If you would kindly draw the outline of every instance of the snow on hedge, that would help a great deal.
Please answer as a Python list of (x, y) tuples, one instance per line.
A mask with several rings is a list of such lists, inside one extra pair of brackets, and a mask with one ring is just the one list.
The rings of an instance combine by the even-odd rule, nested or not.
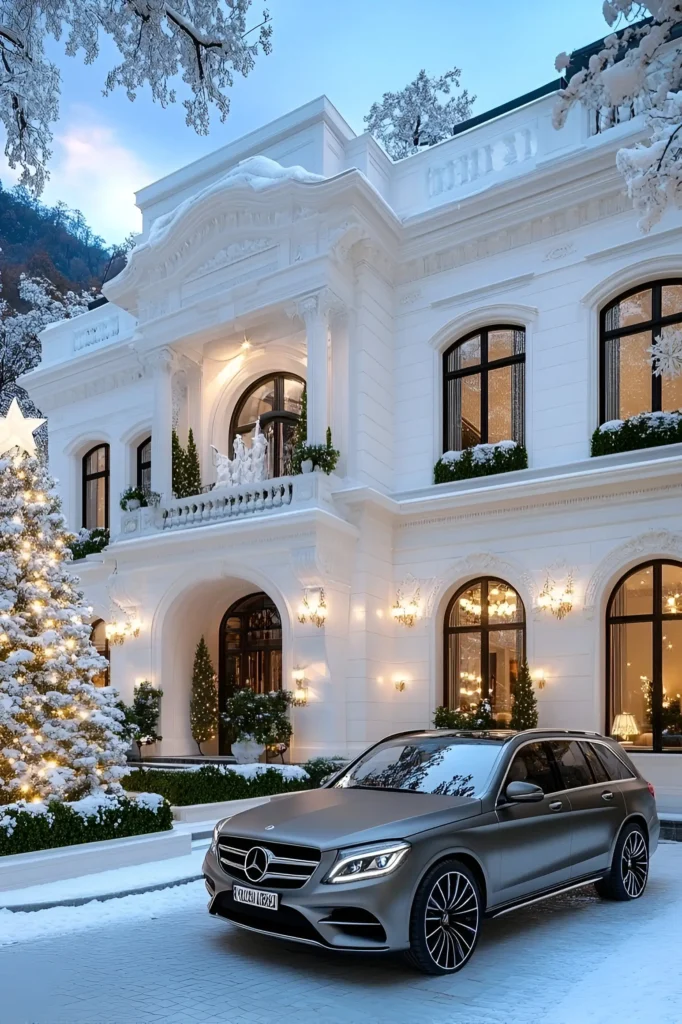
[(453, 463), (459, 461), (465, 453), (465, 451), (469, 451), (474, 462), (481, 464), (493, 461), (498, 452), (509, 451), (519, 447), (518, 441), (510, 440), (504, 440), (494, 443), (488, 443), (476, 445), (469, 449), (445, 452), (442, 457), (442, 461)]
[(246, 779), (253, 779), (267, 771), (273, 770), (281, 774), (285, 779), (300, 780), (305, 780), (309, 778), (308, 773), (301, 767), (296, 765), (264, 763), (238, 764), (215, 764), (210, 761), (205, 764), (188, 764), (167, 766), (161, 765), (150, 765), (130, 763), (128, 768), (132, 771), (142, 769), (148, 772), (163, 771), (197, 772), (208, 766), (216, 769), (225, 774), (234, 773)]

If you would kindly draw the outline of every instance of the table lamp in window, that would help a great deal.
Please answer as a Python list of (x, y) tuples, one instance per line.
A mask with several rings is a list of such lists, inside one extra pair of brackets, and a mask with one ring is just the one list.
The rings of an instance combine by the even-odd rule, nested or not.
[(623, 742), (628, 742), (630, 737), (638, 736), (639, 730), (634, 716), (630, 713), (623, 712), (615, 715), (611, 729), (611, 734)]

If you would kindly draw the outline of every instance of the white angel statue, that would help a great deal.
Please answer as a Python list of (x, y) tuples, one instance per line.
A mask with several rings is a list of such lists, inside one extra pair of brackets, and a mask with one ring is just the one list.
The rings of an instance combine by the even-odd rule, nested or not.
[(268, 443), (266, 436), (261, 432), (259, 419), (256, 424), (250, 448), (247, 448), (241, 435), (236, 436), (233, 445), (233, 455), (232, 459), (218, 451), (215, 446), (211, 446), (213, 450), (213, 463), (216, 468), (216, 487), (229, 486), (261, 481), (266, 478), (266, 459)]

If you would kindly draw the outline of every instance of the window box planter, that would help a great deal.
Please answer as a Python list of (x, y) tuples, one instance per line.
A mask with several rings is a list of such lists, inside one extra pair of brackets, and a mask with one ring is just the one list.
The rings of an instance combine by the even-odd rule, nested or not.
[(682, 412), (654, 412), (641, 414), (622, 420), (612, 420), (603, 424), (594, 431), (591, 442), (591, 457), (599, 456), (678, 443), (682, 443)]
[(83, 528), (77, 534), (73, 535), (73, 539), (70, 543), (70, 549), (72, 553), (72, 558), (74, 561), (82, 559), (91, 554), (95, 554), (101, 552), (109, 543), (110, 536), (108, 529), (101, 528), (97, 528), (90, 530)]
[(528, 458), (525, 446), (513, 440), (504, 440), (494, 444), (482, 444), (459, 451), (446, 452), (437, 462), (434, 468), (434, 480), (436, 484), (497, 474), (528, 468)]

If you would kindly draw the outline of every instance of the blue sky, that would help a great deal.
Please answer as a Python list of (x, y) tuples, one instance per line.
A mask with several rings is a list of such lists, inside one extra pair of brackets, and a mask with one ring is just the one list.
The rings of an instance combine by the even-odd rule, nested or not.
[[(473, 3), (468, 0), (271, 0), (267, 5), (274, 21), (273, 54), (260, 58), (249, 78), (237, 80), (231, 92), (231, 112), (225, 125), (214, 119), (209, 137), (200, 137), (184, 124), (184, 109), (180, 103), (163, 110), (143, 91), (132, 104), (121, 90), (105, 99), (101, 94), (105, 75), (116, 59), (116, 50), (104, 39), (99, 60), (86, 68), (79, 59), (67, 58), (55, 43), (48, 50), (62, 72), (61, 120), (56, 124), (52, 177), (42, 198), (50, 204), (59, 199), (81, 209), (94, 229), (111, 242), (139, 228), (139, 215), (134, 206), (133, 191), (325, 92), (358, 134), (364, 130), (363, 117), (383, 92), (401, 89), (424, 67), (429, 74), (439, 74), (456, 65), (462, 69), (462, 84), (477, 96), (473, 113), (480, 113), (555, 78), (554, 59), (558, 52), (577, 48), (605, 34), (600, 0), (489, 0)], [(0, 155), (0, 177), (5, 184), (13, 180)], [(254, 15), (266, 4), (255, 0)]]

